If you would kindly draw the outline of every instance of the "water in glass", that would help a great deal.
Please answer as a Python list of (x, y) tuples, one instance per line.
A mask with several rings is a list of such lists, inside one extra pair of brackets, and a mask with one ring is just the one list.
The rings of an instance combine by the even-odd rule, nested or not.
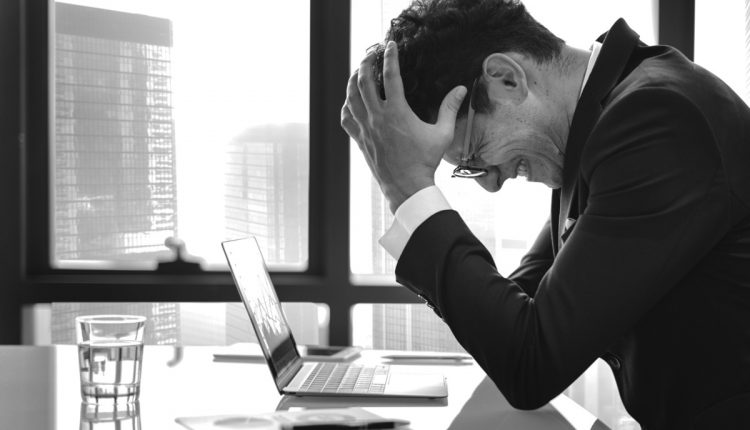
[(139, 395), (141, 367), (143, 350), (143, 343), (135, 341), (97, 342), (88, 341), (78, 344), (82, 398), (85, 402), (92, 403), (110, 402), (117, 403), (126, 403), (136, 401)]

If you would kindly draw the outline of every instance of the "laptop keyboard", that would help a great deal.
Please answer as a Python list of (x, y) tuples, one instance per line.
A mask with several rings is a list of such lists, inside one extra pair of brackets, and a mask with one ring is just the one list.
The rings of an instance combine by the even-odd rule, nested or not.
[(341, 393), (368, 394), (375, 394), (384, 392), (390, 366), (386, 365), (365, 366), (349, 363), (337, 363), (319, 362), (298, 390), (302, 392)]

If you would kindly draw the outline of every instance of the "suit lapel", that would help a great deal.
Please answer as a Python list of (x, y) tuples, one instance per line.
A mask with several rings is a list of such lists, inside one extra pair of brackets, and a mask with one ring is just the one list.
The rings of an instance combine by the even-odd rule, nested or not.
[(573, 117), (566, 146), (563, 173), (563, 183), (561, 189), (553, 191), (551, 222), (553, 246), (556, 255), (562, 245), (561, 236), (565, 234), (566, 221), (571, 228), (578, 216), (580, 204), (577, 200), (586, 196), (579, 196), (578, 189), (579, 167), (582, 150), (603, 109), (602, 102), (620, 80), (633, 50), (638, 45), (639, 36), (629, 28), (623, 19), (619, 19), (608, 32), (600, 37), (599, 41), (603, 40), (601, 50), (580, 98)]

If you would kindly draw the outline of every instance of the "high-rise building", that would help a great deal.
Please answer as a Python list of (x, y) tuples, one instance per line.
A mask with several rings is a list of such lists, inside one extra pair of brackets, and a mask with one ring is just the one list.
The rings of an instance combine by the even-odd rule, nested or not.
[[(295, 339), (298, 344), (327, 344), (328, 340), (327, 334), (328, 324), (319, 324), (318, 311), (318, 305), (311, 303), (281, 303), (285, 316)], [(229, 345), (240, 342), (250, 342), (257, 343), (257, 338), (247, 311), (243, 303), (226, 303), (226, 333), (225, 343)]]
[(371, 232), (372, 236), (371, 243), (372, 248), (371, 252), (373, 257), (372, 266), (372, 273), (375, 275), (383, 275), (395, 273), (396, 261), (380, 244), (379, 240), (383, 232), (389, 229), (394, 220), (394, 215), (391, 213), (389, 205), (381, 191), (379, 185), (373, 178), (370, 182), (370, 192), (372, 196), (371, 202), (372, 206), (372, 228)]
[(257, 339), (246, 309), (243, 303), (226, 303), (226, 334), (225, 343), (229, 345), (240, 342), (253, 342), (257, 343)]
[[(374, 348), (441, 351), (463, 351), (462, 347), (457, 342), (447, 326), (425, 306), (390, 304), (373, 304), (372, 340)], [(378, 241), (383, 232), (389, 228), (394, 220), (388, 204), (374, 179), (371, 183), (372, 227), (372, 274), (377, 275), (391, 274), (395, 271), (396, 261), (383, 248)], [(496, 244), (494, 225), (495, 210), (493, 201), (489, 199), (477, 201), (462, 197), (460, 193), (452, 193), (456, 195), (451, 202), (456, 207), (466, 207), (464, 220), (473, 232), (479, 237), (490, 252), (494, 252)]]
[(372, 316), (373, 320), (372, 329), (373, 348), (380, 349), (392, 349), (422, 351), (440, 351), (463, 352), (464, 350), (456, 340), (445, 323), (436, 316), (433, 311), (423, 305), (401, 304), (373, 304)]
[(225, 202), (226, 238), (232, 238), (253, 235), (257, 238), (266, 262), (276, 264), (301, 264), (307, 262), (309, 157), (308, 128), (307, 124), (285, 124), (281, 125), (266, 125), (247, 129), (227, 144), (227, 165), (225, 187)]
[(227, 328), (225, 313), (226, 304), (222, 303), (180, 303), (179, 310), (180, 336), (180, 343), (183, 345), (223, 345)]
[(165, 238), (174, 236), (177, 228), (175, 178), (175, 134), (172, 108), (171, 71), (172, 23), (168, 19), (53, 2), (55, 11), (55, 138), (52, 159), (54, 169), (53, 250), (56, 262), (83, 260), (112, 261), (149, 258), (148, 254), (166, 250), (163, 245)]

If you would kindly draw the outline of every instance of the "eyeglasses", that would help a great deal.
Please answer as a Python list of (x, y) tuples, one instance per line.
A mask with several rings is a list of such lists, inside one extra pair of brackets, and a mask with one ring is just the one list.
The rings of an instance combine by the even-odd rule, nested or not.
[(471, 150), (471, 136), (473, 125), (473, 120), (475, 112), (473, 105), (473, 100), (478, 78), (476, 78), (472, 84), (468, 108), (467, 119), (467, 123), (463, 143), (463, 151), (459, 163), (452, 173), (451, 177), (466, 178), (477, 178), (487, 175), (487, 170), (483, 168), (471, 165), (471, 163), (475, 157)]

